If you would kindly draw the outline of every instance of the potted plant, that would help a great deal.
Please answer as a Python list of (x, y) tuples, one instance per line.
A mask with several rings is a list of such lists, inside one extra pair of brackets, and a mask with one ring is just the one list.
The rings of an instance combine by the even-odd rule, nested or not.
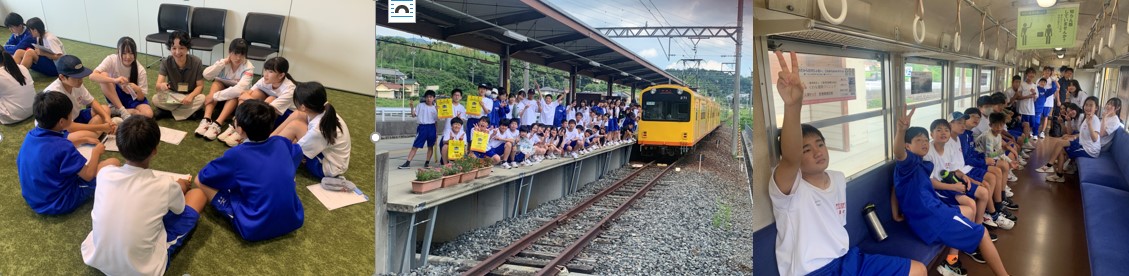
[(417, 170), (416, 174), (416, 178), (412, 183), (412, 193), (425, 193), (440, 188), (443, 175), (442, 172), (437, 169), (428, 169), (422, 168)]
[(480, 159), (476, 159), (479, 170), (477, 174), (477, 178), (484, 178), (492, 173), (493, 163), (491, 159), (485, 158)]
[(460, 182), (459, 168), (454, 165), (453, 162), (448, 162), (447, 164), (442, 166), (440, 170), (443, 176), (442, 181), (442, 187), (444, 188), (456, 185)]
[(476, 165), (476, 161), (470, 158), (465, 158), (456, 161), (460, 169), (460, 183), (466, 183), (471, 181), (476, 178), (478, 169)]

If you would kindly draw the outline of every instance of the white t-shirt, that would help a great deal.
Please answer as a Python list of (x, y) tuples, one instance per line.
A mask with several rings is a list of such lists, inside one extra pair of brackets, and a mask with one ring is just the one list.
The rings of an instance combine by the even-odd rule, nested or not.
[(27, 68), (17, 64), (17, 66), (24, 79), (25, 84), (21, 86), (12, 75), (8, 74), (6, 68), (0, 67), (0, 124), (10, 124), (25, 120), (31, 116), (33, 111), (32, 108), (36, 94), (33, 80)]
[(437, 107), (434, 105), (428, 105), (425, 103), (418, 103), (415, 109), (416, 118), (418, 124), (424, 125), (431, 124), (435, 124), (437, 120)]
[(1100, 131), (1101, 123), (1100, 119), (1095, 115), (1090, 115), (1092, 116), (1079, 126), (1079, 143), (1088, 155), (1095, 158), (1099, 156), (1101, 148), (1100, 139), (1100, 136), (1097, 142), (1092, 140), (1091, 130), (1096, 131), (1094, 132)]
[[(1058, 81), (1058, 77), (1052, 77), (1047, 83), (1044, 87), (1046, 89), (1057, 88)], [(1051, 96), (1047, 97), (1043, 107), (1054, 107), (1054, 98), (1057, 93), (1056, 93)], [(1046, 116), (1050, 116), (1049, 114)]]
[[(1113, 137), (1113, 133), (1119, 128), (1123, 127), (1123, 125), (1119, 118), (1114, 117), (1114, 119), (1107, 119), (1103, 120), (1102, 124), (1105, 124), (1106, 130), (1109, 134), (1100, 137), (1101, 150), (1107, 150)], [(1100, 129), (1099, 130), (1099, 134), (1101, 134)]]
[(960, 171), (966, 173), (971, 170), (971, 166), (966, 166), (964, 161), (959, 142), (950, 139), (944, 146), (944, 153), (939, 153), (931, 142), (929, 146), (929, 152), (923, 158), (924, 161), (932, 162), (933, 166), (930, 177), (937, 180), (942, 180), (941, 175), (941, 171)]
[(461, 129), (458, 129), (454, 132), (447, 131), (442, 137), (442, 141), (448, 141), (452, 140), (463, 141), (465, 142), (467, 138), (467, 135), (465, 130), (460, 128)]
[(482, 98), (481, 96), (481, 102), (480, 106), (481, 106), (483, 113), (482, 115), (469, 115), (471, 119), (472, 118), (480, 118), (484, 115), (488, 115), (488, 114), (493, 108), (494, 101), (491, 99), (487, 97), (483, 96)]
[(573, 139), (581, 139), (582, 137), (581, 132), (577, 129), (570, 129), (572, 130), (568, 130), (565, 132), (564, 143), (568, 143), (572, 142)]
[(558, 101), (551, 100), (546, 103), (545, 100), (542, 100), (542, 108), (540, 113), (539, 122), (544, 125), (553, 125), (553, 121), (555, 120), (555, 115), (556, 109), (559, 105)]
[(151, 170), (126, 165), (120, 167), (112, 166), (101, 169), (98, 174), (93, 207), (90, 215), (92, 219), (92, 230), (81, 244), (81, 254), (85, 263), (109, 275), (159, 275), (165, 272), (168, 257), (167, 252), (169, 245), (163, 219), (168, 212), (179, 214), (186, 210), (185, 200), (178, 184), (172, 180), (155, 176)]
[(245, 62), (237, 67), (232, 67), (229, 62), (225, 62), (222, 58), (204, 69), (203, 74), (204, 78), (208, 80), (219, 81), (229, 87), (217, 91), (216, 100), (224, 101), (237, 98), (240, 93), (250, 89), (251, 83), (253, 78), (254, 66), (249, 60), (245, 60)]
[(283, 114), (287, 110), (294, 110), (295, 108), (293, 101), (294, 93), (296, 86), (293, 82), (288, 79), (283, 79), (278, 88), (274, 88), (273, 85), (269, 84), (262, 78), (253, 85), (252, 89), (257, 89), (265, 94), (269, 97), (276, 97), (270, 104), (279, 114)]
[[(458, 103), (454, 103), (452, 106), (452, 111), (455, 116), (450, 119), (444, 120), (445, 124), (443, 135), (447, 135), (451, 133), (451, 119), (456, 117), (462, 120), (464, 125), (464, 129), (466, 128), (467, 120), (467, 116), (465, 107)], [(470, 127), (473, 128), (473, 126)]]
[(797, 170), (795, 182), (790, 195), (785, 195), (776, 184), (774, 176), (770, 178), (769, 191), (778, 233), (776, 239), (776, 256), (778, 269), (781, 275), (805, 275), (824, 266), (847, 253), (850, 240), (846, 228), (846, 179), (840, 171), (826, 171), (831, 183), (827, 190), (821, 190), (802, 179), (801, 173)]
[[(111, 78), (124, 77), (128, 79), (130, 75), (131, 67), (126, 67), (121, 61), (118, 54), (112, 54), (103, 59), (103, 60), (94, 70), (105, 73)], [(148, 80), (146, 70), (143, 68), (138, 68), (138, 73), (137, 84), (141, 89), (141, 95), (148, 95)], [(139, 62), (135, 61), (134, 66), (140, 66)]]
[(578, 108), (570, 108), (566, 110), (566, 117), (565, 122), (569, 121), (570, 120), (575, 120), (577, 119), (575, 115), (580, 109)]
[[(63, 44), (61, 40), (51, 32), (46, 32), (43, 37), (43, 41), (42, 45), (49, 49), (56, 54), (66, 54), (63, 48)], [(38, 44), (38, 41), (34, 42)]]
[(491, 131), (490, 138), (487, 145), (490, 149), (496, 148), (500, 146), (504, 145), (505, 142), (500, 139), (509, 139), (509, 131), (504, 131), (500, 128), (496, 128)]
[(73, 106), (69, 119), (73, 120), (78, 116), (80, 111), (86, 108), (94, 102), (95, 100), (88, 90), (86, 89), (84, 85), (75, 88), (69, 92), (65, 90), (61, 81), (57, 79), (55, 81), (48, 85), (44, 91), (54, 91), (62, 93), (68, 96), (72, 102)]
[(348, 169), (351, 150), (351, 142), (349, 130), (344, 120), (339, 115), (337, 118), (339, 125), (334, 142), (331, 146), (321, 132), (320, 126), (324, 113), (315, 116), (309, 120), (307, 133), (296, 142), (301, 147), (306, 158), (313, 158), (320, 154), (323, 156), (322, 163), (322, 169), (325, 176), (332, 177), (339, 176), (345, 173)]
[(531, 125), (537, 121), (537, 117), (539, 113), (538, 109), (538, 105), (536, 101), (532, 100), (526, 100), (522, 102), (524, 109), (520, 111), (522, 111), (520, 125), (524, 126)]
[(981, 118), (977, 126), (974, 128), (972, 130), (974, 136), (978, 136), (982, 134), (981, 133), (985, 132), (990, 131), (989, 114), (984, 113)]
[[(1017, 93), (1016, 91), (1009, 87), (1009, 88), (1003, 90), (1002, 92), (1005, 94), (1007, 101), (1012, 102), (1014, 102), (1014, 98)], [(1022, 89), (1024, 84), (1020, 84), (1020, 89)]]
[[(1035, 115), (1034, 105), (1036, 98), (1028, 98), (1017, 101), (1016, 106), (1018, 113), (1022, 115)], [(1020, 90), (1016, 96), (1024, 96), (1037, 95), (1037, 84), (1033, 83), (1023, 82), (1020, 86)]]
[[(1089, 94), (1084, 91), (1077, 91), (1077, 97), (1072, 97), (1068, 94), (1066, 97), (1068, 101), (1075, 104), (1080, 108), (1084, 108), (1085, 99), (1089, 97)], [(1098, 107), (1099, 109), (1101, 108), (1100, 103)]]

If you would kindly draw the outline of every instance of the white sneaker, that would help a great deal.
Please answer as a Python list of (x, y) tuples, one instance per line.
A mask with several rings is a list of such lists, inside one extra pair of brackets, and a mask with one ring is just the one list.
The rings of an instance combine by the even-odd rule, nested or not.
[(229, 124), (227, 128), (227, 129), (217, 136), (219, 140), (223, 140), (227, 139), (227, 137), (236, 132), (235, 129), (234, 125)]
[(1003, 215), (999, 215), (994, 221), (998, 226), (1001, 229), (1008, 230), (1012, 229), (1015, 225), (1015, 222), (1009, 219)]
[(530, 167), (528, 166), (533, 166), (535, 163), (533, 161), (527, 160), (526, 159), (525, 166)]
[(200, 123), (194, 132), (197, 137), (203, 137), (210, 125), (207, 119), (201, 119)]
[(578, 154), (575, 152), (574, 152), (570, 155), (575, 159), (579, 158), (578, 157)]
[(213, 121), (205, 131), (204, 136), (204, 138), (210, 141), (216, 139), (218, 134), (220, 130), (220, 126), (216, 123), (214, 122)]
[(227, 139), (221, 140), (225, 143), (230, 147), (234, 147), (242, 143), (244, 139), (238, 132), (235, 132), (228, 136)]
[(505, 162), (503, 164), (502, 162), (502, 167), (506, 169), (511, 169), (511, 165), (510, 167), (509, 163)]
[(1017, 176), (1012, 172), (1009, 172), (1008, 181), (1009, 182), (1014, 182), (1018, 180)]
[(1066, 180), (1062, 177), (1058, 176), (1055, 174), (1050, 174), (1045, 177), (1045, 180), (1049, 182), (1057, 182), (1061, 183), (1065, 181)]
[(1005, 195), (1010, 198), (1014, 196), (1014, 194), (1011, 187), (1005, 185)]
[(1027, 164), (1026, 160), (1023, 159), (1019, 160), (1019, 162), (1020, 168), (1024, 167)]
[(1049, 165), (1046, 165), (1036, 169), (1037, 172), (1042, 173), (1050, 173), (1054, 172), (1054, 167)]
[(998, 228), (999, 226), (991, 217), (990, 215), (985, 213), (983, 216), (984, 218), (983, 224), (987, 226), (993, 227), (997, 227)]
[(1033, 144), (1031, 143), (1025, 143), (1022, 147), (1022, 149), (1026, 150), (1029, 149), (1033, 149), (1035, 148)]

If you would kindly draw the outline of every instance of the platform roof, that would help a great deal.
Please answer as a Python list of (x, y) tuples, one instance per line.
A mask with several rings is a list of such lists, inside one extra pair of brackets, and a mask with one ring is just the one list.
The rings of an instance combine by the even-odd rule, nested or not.
[[(577, 68), (578, 74), (624, 85), (647, 86), (651, 83), (660, 84), (670, 83), (685, 84), (682, 80), (654, 65), (606, 37), (602, 33), (566, 14), (558, 8), (539, 0), (504, 0), (416, 1), (416, 23), (388, 23), (387, 0), (380, 0), (377, 5), (377, 25), (502, 55), (508, 50), (512, 58), (567, 71), (573, 66)], [(507, 29), (528, 38), (525, 42), (504, 34)], [(595, 61), (600, 66), (593, 66), (589, 61)]]

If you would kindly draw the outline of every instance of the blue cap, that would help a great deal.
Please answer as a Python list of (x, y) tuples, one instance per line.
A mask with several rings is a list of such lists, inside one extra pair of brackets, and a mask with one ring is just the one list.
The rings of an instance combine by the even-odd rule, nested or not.
[(54, 62), (59, 73), (71, 78), (83, 78), (91, 74), (91, 70), (83, 66), (81, 61), (78, 57), (71, 55), (65, 55)]
[(953, 111), (951, 116), (952, 116), (951, 122), (952, 121), (960, 120), (964, 120), (968, 119), (968, 116), (967, 116), (961, 112), (957, 111)]

